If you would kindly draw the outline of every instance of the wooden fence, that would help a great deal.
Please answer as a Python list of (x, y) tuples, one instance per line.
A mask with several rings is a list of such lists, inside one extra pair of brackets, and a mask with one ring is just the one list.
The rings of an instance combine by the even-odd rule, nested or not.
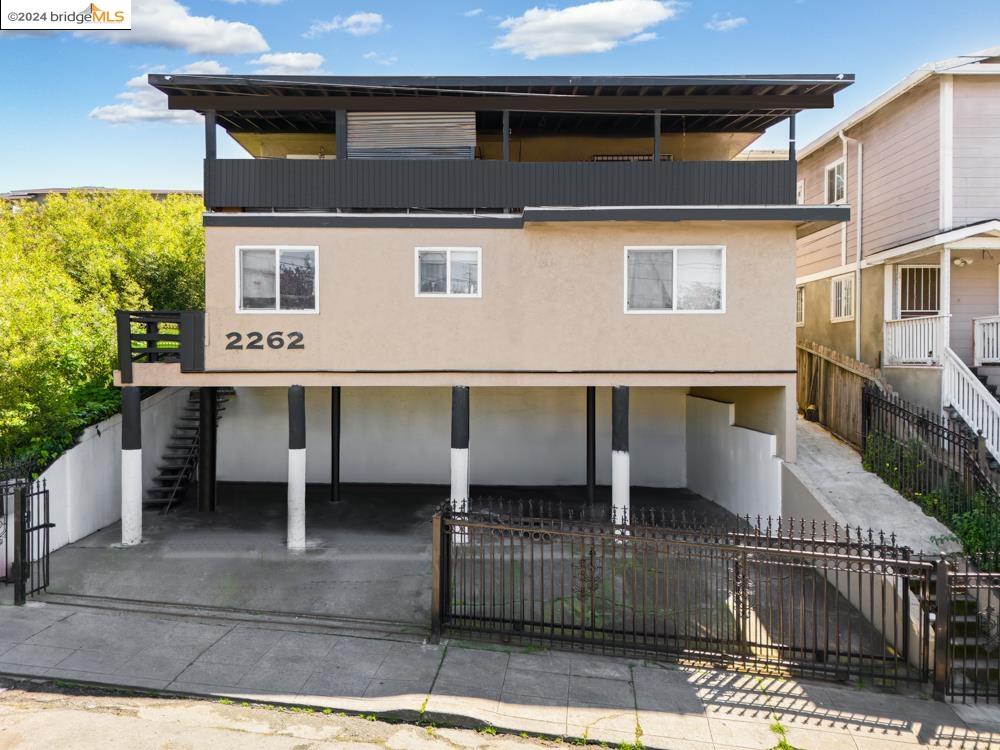
[(813, 342), (804, 341), (797, 344), (797, 401), (799, 409), (809, 418), (814, 418), (827, 429), (860, 450), (863, 436), (863, 423), (862, 390), (865, 382), (872, 382), (885, 389), (880, 371), (832, 349)]

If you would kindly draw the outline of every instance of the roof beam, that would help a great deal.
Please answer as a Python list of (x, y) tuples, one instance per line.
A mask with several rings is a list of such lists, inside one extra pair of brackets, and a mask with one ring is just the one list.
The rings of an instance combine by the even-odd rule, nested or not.
[(286, 111), (329, 110), (340, 108), (368, 111), (600, 111), (644, 110), (681, 111), (759, 111), (773, 109), (791, 110), (832, 108), (834, 101), (833, 94), (795, 96), (773, 95), (717, 95), (682, 96), (552, 96), (546, 95), (397, 97), (375, 96), (266, 96), (234, 95), (168, 96), (168, 108), (174, 110), (259, 111), (263, 110)]

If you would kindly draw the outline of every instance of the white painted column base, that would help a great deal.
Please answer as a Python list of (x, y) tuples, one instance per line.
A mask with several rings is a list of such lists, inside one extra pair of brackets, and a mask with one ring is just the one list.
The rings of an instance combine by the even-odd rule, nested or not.
[(630, 464), (629, 453), (625, 451), (612, 451), (612, 518), (615, 523), (622, 523), (629, 514), (630, 504)]
[(304, 550), (306, 546), (306, 449), (289, 449), (288, 469), (287, 530), (287, 549), (292, 550)]
[(461, 449), (451, 448), (451, 505), (453, 510), (458, 511), (464, 510), (469, 498), (469, 448)]
[(122, 533), (121, 544), (125, 546), (132, 546), (140, 544), (142, 540), (142, 453), (141, 449), (122, 450), (121, 475), (121, 529)]

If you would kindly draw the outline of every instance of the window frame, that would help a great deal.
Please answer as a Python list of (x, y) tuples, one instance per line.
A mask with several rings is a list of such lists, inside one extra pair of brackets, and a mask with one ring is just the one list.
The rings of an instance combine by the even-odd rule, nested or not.
[[(846, 322), (854, 320), (855, 316), (856, 304), (855, 274), (851, 272), (832, 277), (830, 284), (830, 319), (831, 323)], [(846, 279), (850, 281), (851, 295), (851, 305), (849, 314), (841, 316), (836, 316), (836, 282)]]
[(904, 299), (903, 286), (904, 269), (933, 269), (937, 271), (937, 280), (938, 284), (937, 293), (938, 308), (935, 312), (923, 311), (907, 311), (910, 317), (924, 317), (941, 315), (940, 305), (941, 301), (941, 264), (927, 263), (901, 263), (896, 266), (895, 319), (902, 319), (904, 314), (902, 307)]
[[(414, 296), (419, 298), (464, 299), (478, 299), (482, 297), (483, 286), (482, 282), (483, 270), (482, 246), (416, 246), (414, 250)], [(477, 292), (472, 294), (456, 293), (451, 291), (452, 272), (451, 263), (451, 255), (453, 251), (458, 252), (475, 252), (477, 259)], [(444, 252), (446, 256), (446, 292), (420, 292), (420, 252)]]
[[(623, 251), (623, 310), (626, 315), (642, 315), (646, 314), (659, 315), (667, 314), (671, 315), (680, 314), (711, 315), (724, 314), (726, 311), (727, 245), (626, 245)], [(630, 250), (649, 251), (673, 251), (672, 299), (676, 309), (645, 309), (633, 310), (629, 308), (629, 289), (628, 258)], [(721, 251), (720, 276), (720, 307), (716, 309), (694, 310), (688, 309), (676, 310), (677, 292), (677, 266), (678, 252), (686, 250), (708, 250), (708, 249)]]
[[(829, 205), (839, 205), (847, 203), (848, 191), (848, 184), (847, 163), (845, 158), (842, 156), (826, 165), (824, 171), (824, 193), (825, 203)], [(829, 173), (841, 167), (843, 168), (843, 197), (838, 200), (833, 200), (830, 194), (830, 186)]]
[[(805, 306), (806, 285), (798, 285), (796, 288), (796, 293), (795, 323), (796, 327), (803, 327), (805, 324), (806, 304)], [(801, 296), (801, 306), (800, 303), (800, 294)], [(799, 314), (801, 310), (801, 318)]]
[[(272, 315), (277, 314), (288, 315), (305, 314), (310, 315), (319, 313), (320, 297), (320, 290), (319, 247), (314, 245), (310, 246), (302, 245), (235, 245), (235, 313), (240, 314), (259, 314)], [(310, 309), (280, 309), (281, 298), (280, 289), (280, 257), (281, 251), (309, 251), (313, 253), (314, 265), (314, 306)], [(242, 267), (242, 254), (243, 250), (272, 250), (275, 254), (275, 309), (243, 309), (242, 284), (243, 280)]]

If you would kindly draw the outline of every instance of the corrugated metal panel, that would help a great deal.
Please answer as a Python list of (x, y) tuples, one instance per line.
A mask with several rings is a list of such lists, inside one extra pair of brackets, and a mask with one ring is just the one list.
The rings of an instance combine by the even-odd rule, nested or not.
[(476, 142), (475, 112), (347, 112), (347, 158), (364, 159), (474, 159)]
[(205, 198), (208, 208), (241, 207), (327, 210), (337, 208), (403, 209), (410, 208), (460, 209), (481, 208), (518, 208), (526, 206), (667, 206), (792, 205), (795, 201), (795, 163), (787, 161), (685, 162), (635, 162), (523, 163), (498, 161), (314, 160), (234, 160), (205, 160)]

